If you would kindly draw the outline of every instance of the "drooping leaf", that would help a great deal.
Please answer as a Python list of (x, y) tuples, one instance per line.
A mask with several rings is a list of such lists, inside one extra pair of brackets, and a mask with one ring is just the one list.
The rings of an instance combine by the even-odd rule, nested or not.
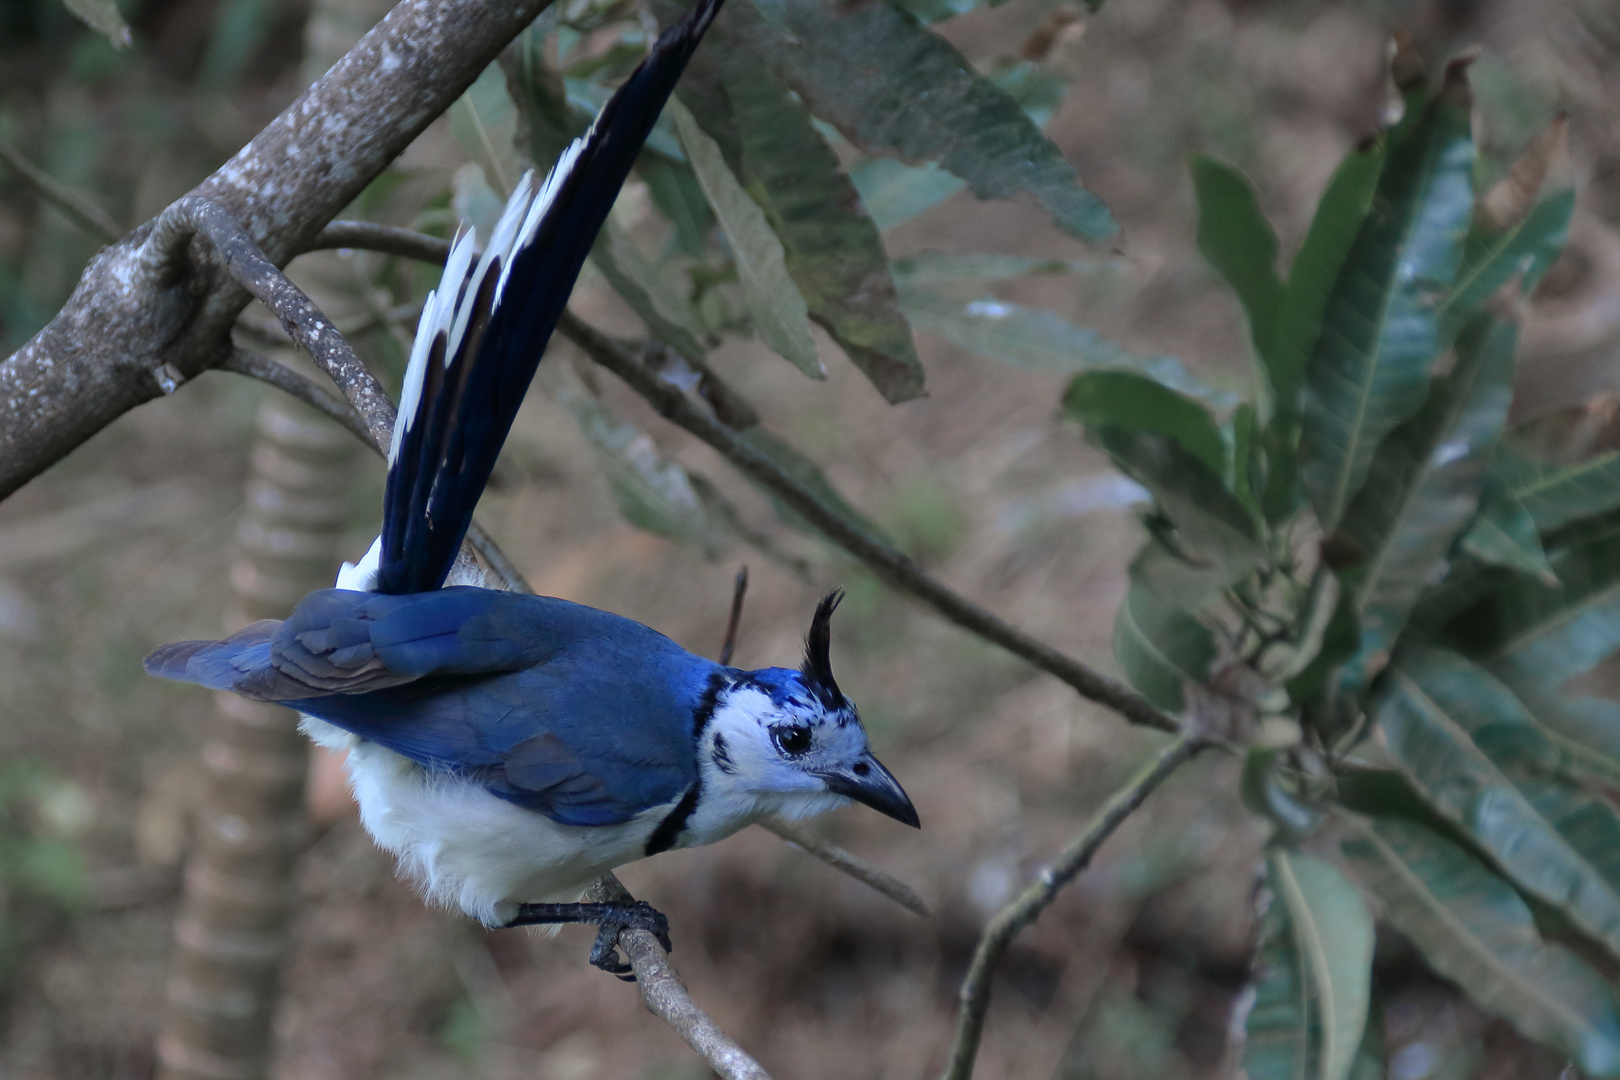
[(1286, 908), (1300, 971), (1305, 977), (1318, 1034), (1313, 1050), (1311, 1075), (1323, 1080), (1345, 1080), (1361, 1043), (1368, 1015), (1374, 930), (1372, 918), (1356, 889), (1329, 864), (1309, 856), (1276, 849), (1267, 855), (1268, 881)]
[(1221, 409), (1235, 403), (1232, 395), (1207, 387), (1187, 373), (1175, 359), (1167, 357), (1143, 357), (1086, 328), (1075, 326), (1053, 313), (989, 297), (966, 302), (950, 299), (927, 290), (906, 286), (900, 289), (901, 306), (915, 328), (933, 333), (973, 352), (1017, 366), (1069, 373), (1100, 367), (1128, 368), (1142, 371), (1166, 386)]
[(1540, 532), (1547, 533), (1583, 518), (1603, 514), (1620, 506), (1620, 452), (1610, 452), (1575, 463), (1558, 463), (1542, 460), (1528, 453), (1509, 439), (1499, 447), (1492, 465), (1492, 478), (1529, 512)]
[(714, 139), (702, 130), (690, 112), (675, 99), (666, 106), (666, 115), (672, 115), (688, 158), (732, 250), (744, 295), (757, 330), (765, 343), (813, 379), (826, 378), (808, 324), (808, 306), (787, 270), (783, 248), (760, 208), (737, 181)]
[(1456, 368), (1433, 387), (1422, 409), (1386, 439), (1369, 465), (1369, 481), (1344, 512), (1342, 528), (1366, 554), (1351, 589), (1362, 632), (1362, 651), (1368, 655), (1390, 650), (1421, 592), (1442, 566), (1453, 543), (1475, 515), (1491, 455), (1511, 405), (1517, 327), (1481, 318), (1460, 340)]
[(1246, 315), (1257, 358), (1266, 355), (1283, 300), (1284, 287), (1277, 270), (1278, 243), (1274, 230), (1261, 212), (1254, 187), (1238, 169), (1207, 155), (1196, 154), (1189, 163), (1198, 204), (1197, 244), (1200, 252), (1237, 295)]
[(450, 130), (471, 160), (482, 166), (487, 180), (503, 198), (513, 189), (521, 175), (523, 166), (517, 154), (518, 113), (508, 92), (506, 78), (498, 64), (490, 64), (454, 104), (448, 112)]
[(694, 258), (702, 258), (706, 251), (708, 238), (717, 223), (700, 186), (688, 165), (645, 154), (637, 166), (638, 173), (647, 186), (653, 202), (674, 227), (674, 245), (683, 253)]
[(502, 53), (499, 63), (505, 75), (507, 96), (516, 107), (519, 120), (517, 128), (518, 146), (537, 169), (544, 170), (557, 160), (569, 143), (589, 126), (592, 116), (576, 111), (569, 102), (562, 78), (549, 68), (545, 60), (546, 28), (540, 24), (560, 14), (559, 9), (549, 7), (544, 15), (519, 36), (510, 48)]
[(1312, 1047), (1320, 1041), (1320, 1032), (1315, 1030), (1309, 994), (1309, 985), (1285, 904), (1276, 897), (1275, 890), (1261, 920), (1259, 942), (1254, 963), (1254, 1001), (1245, 1020), (1243, 1068), (1249, 1080), (1309, 1080), (1312, 1076)]
[(1417, 824), (1380, 819), (1362, 827), (1343, 846), (1357, 874), (1382, 899), (1388, 918), (1422, 954), (1429, 965), (1483, 1007), (1507, 1020), (1522, 1033), (1570, 1055), (1589, 1076), (1620, 1076), (1620, 1020), (1612, 993), (1602, 979), (1566, 949), (1542, 941), (1528, 907), (1507, 884), (1461, 849)]
[[(760, 424), (737, 433), (740, 438), (764, 455), (851, 523), (875, 539), (893, 546), (890, 538), (845, 498), (817, 465), (785, 440)], [(819, 537), (821, 533), (767, 490), (782, 520), (809, 534)]]
[(892, 259), (891, 271), (897, 284), (911, 288), (968, 281), (999, 281), (1033, 276), (1101, 273), (1115, 269), (1119, 264), (1114, 260), (1051, 259), (988, 253), (955, 253), (951, 254), (930, 254)]
[(1187, 451), (1218, 475), (1227, 472), (1225, 441), (1211, 414), (1203, 406), (1171, 390), (1145, 375), (1121, 369), (1105, 369), (1078, 374), (1069, 384), (1062, 402), (1065, 414), (1088, 429), (1117, 428), (1161, 434), (1177, 441)]
[(1365, 219), (1384, 164), (1385, 144), (1381, 141), (1353, 151), (1338, 168), (1320, 200), (1304, 240), (1291, 265), (1271, 346), (1264, 354), (1278, 413), (1297, 416), (1300, 390), (1306, 363), (1315, 350), (1328, 300), (1353, 243)]
[(1211, 631), (1179, 607), (1167, 602), (1155, 591), (1133, 583), (1115, 615), (1113, 630), (1113, 652), (1130, 684), (1159, 707), (1178, 713), (1184, 705), (1183, 683), (1206, 681), (1216, 649)]
[(120, 13), (115, 0), (63, 0), (64, 4), (71, 13), (92, 29), (104, 35), (116, 49), (128, 48), (132, 43), (131, 30)]
[(854, 145), (873, 156), (895, 156), (912, 165), (933, 161), (963, 179), (980, 199), (1006, 199), (1022, 194), (1033, 196), (1063, 230), (1088, 239), (1104, 239), (1119, 229), (1103, 202), (1080, 185), (1074, 170), (1011, 96), (973, 68), (959, 52), (904, 11), (881, 0), (864, 0), (833, 6), (814, 0), (757, 0), (753, 7), (732, 9), (728, 30), (732, 45), (758, 53), (817, 116), (833, 124)]
[(724, 523), (714, 518), (695, 489), (691, 477), (679, 462), (663, 457), (649, 435), (614, 416), (595, 395), (576, 379), (562, 378), (557, 384), (555, 396), (572, 413), (592, 448), (595, 457), (625, 518), (637, 528), (699, 547), (711, 558), (718, 558), (725, 541)]
[(1158, 507), (1174, 526), (1180, 547), (1189, 552), (1197, 563), (1207, 564), (1225, 583), (1235, 580), (1251, 569), (1264, 553), (1254, 517), (1224, 484), (1221, 475), (1174, 438), (1157, 432), (1112, 426), (1088, 428), (1088, 437), (1108, 454), (1117, 467), (1152, 493)]
[(1470, 608), (1455, 633), (1471, 654), (1483, 657), (1510, 682), (1556, 686), (1590, 670), (1620, 648), (1620, 536), (1598, 535), (1581, 545), (1557, 553), (1550, 562), (1559, 584), (1555, 587), (1519, 577), (1501, 584), (1482, 603)]
[(1534, 719), (1507, 686), (1459, 655), (1438, 650), (1411, 650), (1392, 666), (1372, 711), (1391, 756), (1432, 807), (1487, 852), (1521, 888), (1563, 912), (1579, 927), (1620, 956), (1620, 887), (1611, 882), (1544, 817), (1513, 781), (1515, 771), (1546, 771), (1557, 762), (1555, 749), (1540, 735)]
[(1325, 529), (1333, 530), (1364, 480), (1382, 438), (1422, 406), (1431, 367), (1440, 349), (1438, 302), (1456, 276), (1473, 201), (1471, 178), (1474, 156), (1465, 82), (1459, 68), (1402, 139), (1395, 140), (1378, 183), (1377, 195), (1336, 280), (1323, 315), (1321, 331), (1305, 371), (1300, 479)]
[(1476, 519), (1461, 539), (1461, 548), (1483, 562), (1509, 568), (1536, 578), (1543, 584), (1556, 585), (1556, 579), (1540, 541), (1534, 519), (1528, 509), (1501, 484), (1492, 482), (1488, 484)]
[(696, 318), (684, 296), (670, 288), (669, 274), (651, 263), (627, 236), (609, 220), (592, 249), (591, 260), (611, 286), (642, 320), (654, 336), (669, 345), (689, 361), (702, 362), (706, 354), (693, 332)]
[(919, 215), (951, 198), (967, 186), (965, 181), (932, 162), (917, 166), (909, 166), (892, 158), (872, 158), (855, 167), (849, 175), (878, 229), (887, 229)]
[(899, 305), (881, 237), (832, 150), (815, 130), (803, 106), (754, 54), (739, 49), (725, 53), (719, 64), (739, 144), (742, 179), (783, 246), (787, 269), (803, 294), (811, 317), (821, 325), (891, 404), (923, 395), (923, 370)]
[(1568, 171), (1568, 118), (1560, 116), (1533, 140), (1505, 177), (1479, 201), (1456, 282), (1445, 301), (1446, 337), (1452, 337), (1469, 315), (1517, 275), (1522, 296), (1531, 293), (1565, 246), (1574, 203), (1574, 191)]
[(1557, 750), (1557, 773), (1620, 792), (1620, 703), (1587, 695), (1563, 694), (1548, 686), (1522, 683), (1513, 687), (1520, 699), (1535, 717), (1543, 734)]

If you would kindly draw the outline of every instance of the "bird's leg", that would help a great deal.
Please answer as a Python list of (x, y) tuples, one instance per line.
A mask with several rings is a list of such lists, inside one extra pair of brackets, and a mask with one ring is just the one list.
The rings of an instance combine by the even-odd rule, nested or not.
[(672, 951), (667, 918), (645, 901), (592, 903), (520, 903), (517, 915), (502, 928), (511, 928), (530, 925), (577, 923), (598, 925), (600, 929), (590, 955), (590, 964), (628, 981), (634, 981), (631, 966), (620, 957), (616, 948), (619, 934), (626, 929), (640, 929), (652, 932), (666, 951)]

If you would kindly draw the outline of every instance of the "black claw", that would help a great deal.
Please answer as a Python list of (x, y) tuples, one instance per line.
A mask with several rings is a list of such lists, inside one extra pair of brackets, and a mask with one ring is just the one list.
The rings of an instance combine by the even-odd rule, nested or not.
[(667, 918), (644, 900), (629, 903), (523, 904), (509, 926), (566, 923), (593, 923), (600, 927), (589, 957), (592, 965), (625, 981), (634, 981), (633, 968), (619, 953), (617, 945), (620, 934), (627, 929), (639, 929), (653, 933), (666, 952), (673, 950)]

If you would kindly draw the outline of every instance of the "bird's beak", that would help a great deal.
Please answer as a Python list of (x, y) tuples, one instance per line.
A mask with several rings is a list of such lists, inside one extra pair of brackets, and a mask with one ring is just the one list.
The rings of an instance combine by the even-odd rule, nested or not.
[(915, 828), (920, 828), (919, 816), (911, 801), (892, 774), (874, 757), (868, 753), (849, 766), (818, 774), (824, 781), (829, 791), (842, 795), (872, 808), (883, 814)]

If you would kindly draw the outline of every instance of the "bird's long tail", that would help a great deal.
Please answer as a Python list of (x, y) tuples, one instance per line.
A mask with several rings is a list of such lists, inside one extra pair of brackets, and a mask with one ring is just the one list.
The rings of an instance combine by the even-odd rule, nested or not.
[(540, 185), (527, 175), (512, 195), (482, 255), (475, 258), (473, 234), (458, 236), (439, 285), (424, 307), (407, 375), (390, 455), (376, 590), (387, 593), (420, 592), (440, 588), (449, 572), (490, 473), (586, 257), (636, 157), (691, 56), (724, 0), (700, 0), (684, 20), (664, 32), (641, 64), (605, 105), (589, 131), (569, 146)]

